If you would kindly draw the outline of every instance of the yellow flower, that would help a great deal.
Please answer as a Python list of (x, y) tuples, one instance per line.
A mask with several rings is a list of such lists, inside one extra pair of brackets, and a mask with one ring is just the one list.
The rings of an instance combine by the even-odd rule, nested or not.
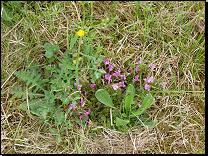
[(85, 34), (85, 32), (84, 31), (80, 29), (77, 33), (79, 36), (84, 36)]

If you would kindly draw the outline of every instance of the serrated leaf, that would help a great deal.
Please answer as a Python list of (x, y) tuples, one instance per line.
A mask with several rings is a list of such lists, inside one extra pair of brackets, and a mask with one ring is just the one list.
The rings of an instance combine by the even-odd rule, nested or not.
[(116, 117), (116, 126), (120, 126), (125, 125), (129, 123), (129, 120), (124, 119), (126, 120), (119, 119), (121, 118)]
[(61, 108), (59, 108), (58, 111), (57, 110), (54, 116), (55, 122), (55, 126), (61, 125), (62, 123), (65, 119), (64, 113), (63, 113)]
[(45, 55), (47, 58), (51, 58), (53, 54), (54, 53), (50, 50), (47, 50), (45, 54)]
[(107, 106), (112, 107), (114, 107), (112, 100), (108, 92), (104, 89), (100, 89), (96, 91), (95, 95), (96, 97), (99, 101)]
[(46, 119), (47, 111), (46, 109), (41, 110), (43, 109), (37, 109), (41, 112), (40, 113), (44, 119)]

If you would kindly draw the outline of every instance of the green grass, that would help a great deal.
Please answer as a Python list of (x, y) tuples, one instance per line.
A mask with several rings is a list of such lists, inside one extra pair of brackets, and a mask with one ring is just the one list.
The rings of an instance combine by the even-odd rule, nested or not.
[[(42, 153), (148, 153), (205, 153), (205, 30), (205, 2), (201, 1), (179, 2), (163, 2), (159, 1), (149, 2), (144, 1), (138, 2), (125, 2), (121, 1), (109, 2), (87, 2), (83, 5), (77, 2), (40, 2), (36, 1), (28, 2), (5, 2), (0, 2), (4, 8), (1, 23), (1, 90), (2, 111), (1, 134), (3, 139), (1, 141), (2, 153)], [(81, 26), (89, 27), (100, 23), (108, 17), (111, 21), (115, 16), (119, 16), (115, 21), (115, 25), (95, 29), (94, 34), (89, 30), (88, 39), (84, 41), (84, 45), (90, 45), (94, 48), (86, 55), (108, 56), (114, 67), (126, 73), (130, 73), (129, 67), (134, 66), (141, 56), (143, 63), (147, 65), (151, 63), (155, 64), (155, 73), (146, 73), (155, 75), (155, 87), (151, 88), (151, 92), (157, 102), (146, 111), (150, 116), (150, 120), (159, 120), (157, 126), (151, 130), (147, 130), (136, 122), (134, 126), (115, 129), (109, 123), (109, 113), (108, 109), (100, 105), (87, 85), (89, 107), (95, 110), (90, 118), (93, 124), (85, 127), (77, 124), (70, 128), (63, 129), (65, 124), (56, 127), (53, 119), (48, 125), (41, 123), (31, 117), (29, 113), (16, 108), (24, 102), (11, 94), (14, 87), (23, 84), (13, 73), (30, 65), (29, 56), (40, 64), (47, 64), (45, 56), (44, 44), (50, 42), (60, 47), (56, 57), (61, 57), (64, 52), (74, 46), (71, 53), (73, 60), (78, 51), (82, 53), (87, 50), (87, 46), (79, 46), (78, 42), (72, 43), (72, 39)], [(106, 85), (107, 90), (112, 93), (115, 104), (119, 106), (119, 98), (115, 91)], [(89, 59), (84, 58), (81, 64), (85, 66), (85, 70), (93, 65)], [(88, 70), (83, 77), (87, 80), (90, 76), (92, 70)], [(51, 134), (49, 125), (58, 130), (56, 134)], [(101, 80), (96, 83), (100, 87), (104, 87)], [(165, 88), (161, 87), (161, 82), (167, 82)], [(140, 92), (136, 93), (138, 99), (143, 96)], [(143, 101), (137, 101), (136, 105), (140, 106)], [(55, 64), (58, 59), (54, 59), (50, 64)], [(60, 134), (61, 140), (57, 140)]]

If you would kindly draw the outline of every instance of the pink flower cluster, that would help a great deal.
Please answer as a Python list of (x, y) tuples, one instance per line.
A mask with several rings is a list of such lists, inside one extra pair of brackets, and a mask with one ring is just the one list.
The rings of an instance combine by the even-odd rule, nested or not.
[(150, 89), (150, 85), (148, 85), (148, 83), (152, 83), (153, 81), (153, 76), (149, 77), (151, 78), (145, 78), (144, 80), (145, 82), (146, 80), (145, 89), (149, 91)]
[[(115, 71), (112, 75), (109, 73), (105, 75), (105, 79), (109, 81), (107, 82), (110, 83), (112, 82), (112, 76), (116, 76), (114, 77), (119, 78), (119, 76), (124, 80), (126, 79), (125, 72), (122, 76), (121, 73), (121, 71), (119, 70), (117, 71)], [(112, 86), (114, 90), (116, 90), (120, 87), (118, 86), (123, 87), (125, 87), (124, 81), (123, 81), (120, 82), (116, 84), (113, 84)], [(110, 66), (106, 67), (110, 70), (108, 71), (113, 71), (113, 67), (114, 69), (113, 65), (110, 65), (109, 65), (109, 61), (109, 59), (107, 58), (105, 59), (104, 60), (104, 64), (107, 65), (108, 65)]]

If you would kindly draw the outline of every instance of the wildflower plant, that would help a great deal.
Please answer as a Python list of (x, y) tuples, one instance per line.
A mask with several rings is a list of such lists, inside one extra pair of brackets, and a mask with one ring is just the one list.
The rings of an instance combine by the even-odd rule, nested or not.
[[(55, 121), (55, 126), (66, 125), (59, 131), (62, 131), (66, 128), (71, 128), (75, 123), (79, 123), (85, 126), (88, 121), (90, 114), (92, 110), (89, 108), (88, 104), (92, 102), (85, 97), (90, 94), (88, 90), (86, 90), (87, 87), (93, 90), (96, 88), (96, 81), (101, 78), (102, 74), (106, 74), (105, 70), (98, 67), (104, 58), (98, 50), (93, 49), (92, 40), (95, 38), (90, 36), (93, 31), (93, 28), (98, 27), (98, 25), (91, 26), (90, 28), (85, 26), (77, 25), (78, 29), (75, 34), (76, 35), (71, 34), (71, 38), (70, 45), (63, 54), (58, 45), (53, 45), (50, 43), (45, 43), (44, 47), (45, 51), (46, 63), (38, 64), (33, 58), (28, 58), (27, 68), (19, 70), (13, 73), (26, 85), (14, 87), (12, 93), (14, 98), (17, 97), (24, 101), (18, 108), (26, 111), (31, 118), (39, 120), (39, 122), (50, 126), (53, 134), (58, 131), (53, 128), (51, 121)], [(75, 48), (76, 42), (78, 42), (78, 49)], [(58, 135), (57, 140), (60, 140), (60, 135)], [(74, 119), (69, 119), (72, 115)], [(89, 123), (93, 123), (90, 119)]]
[[(117, 107), (113, 104), (113, 100), (110, 96), (112, 93), (109, 89), (110, 93), (105, 89), (98, 89), (95, 94), (96, 97), (99, 101), (112, 109), (115, 109), (116, 113), (114, 113), (114, 121), (117, 127), (118, 126), (122, 126), (130, 123), (136, 119), (132, 119), (134, 118), (140, 118), (140, 121), (144, 122), (144, 125), (149, 126), (147, 127), (152, 128), (156, 125), (157, 121), (158, 120), (152, 121), (150, 121), (146, 119), (150, 116), (147, 114), (142, 115), (143, 112), (152, 105), (155, 101), (150, 92), (151, 86), (153, 82), (153, 76), (149, 76), (154, 69), (154, 65), (148, 65), (148, 66), (142, 63), (142, 59), (141, 56), (137, 66), (129, 68), (129, 73), (127, 72), (122, 74), (120, 70), (115, 70), (113, 71), (114, 66), (110, 63), (108, 58), (104, 59), (104, 65), (106, 69), (113, 69), (111, 70), (105, 70), (109, 72), (105, 75), (105, 80), (106, 78), (108, 84), (111, 84), (112, 88), (115, 92), (114, 91), (115, 94), (119, 94), (119, 90), (125, 91), (123, 90), (126, 89), (126, 93), (123, 99)], [(137, 89), (139, 84), (142, 90), (143, 91), (141, 91), (144, 96), (143, 101), (141, 107), (137, 109), (134, 104), (139, 100), (140, 100), (137, 95), (136, 99), (135, 96), (136, 94), (134, 85), (135, 87), (136, 85)], [(145, 73), (146, 71), (146, 74), (142, 73), (141, 74), (140, 67)], [(142, 74), (144, 76), (148, 75), (148, 77), (144, 78), (142, 78)], [(131, 81), (127, 81), (130, 77)], [(112, 117), (111, 120), (113, 120)]]

